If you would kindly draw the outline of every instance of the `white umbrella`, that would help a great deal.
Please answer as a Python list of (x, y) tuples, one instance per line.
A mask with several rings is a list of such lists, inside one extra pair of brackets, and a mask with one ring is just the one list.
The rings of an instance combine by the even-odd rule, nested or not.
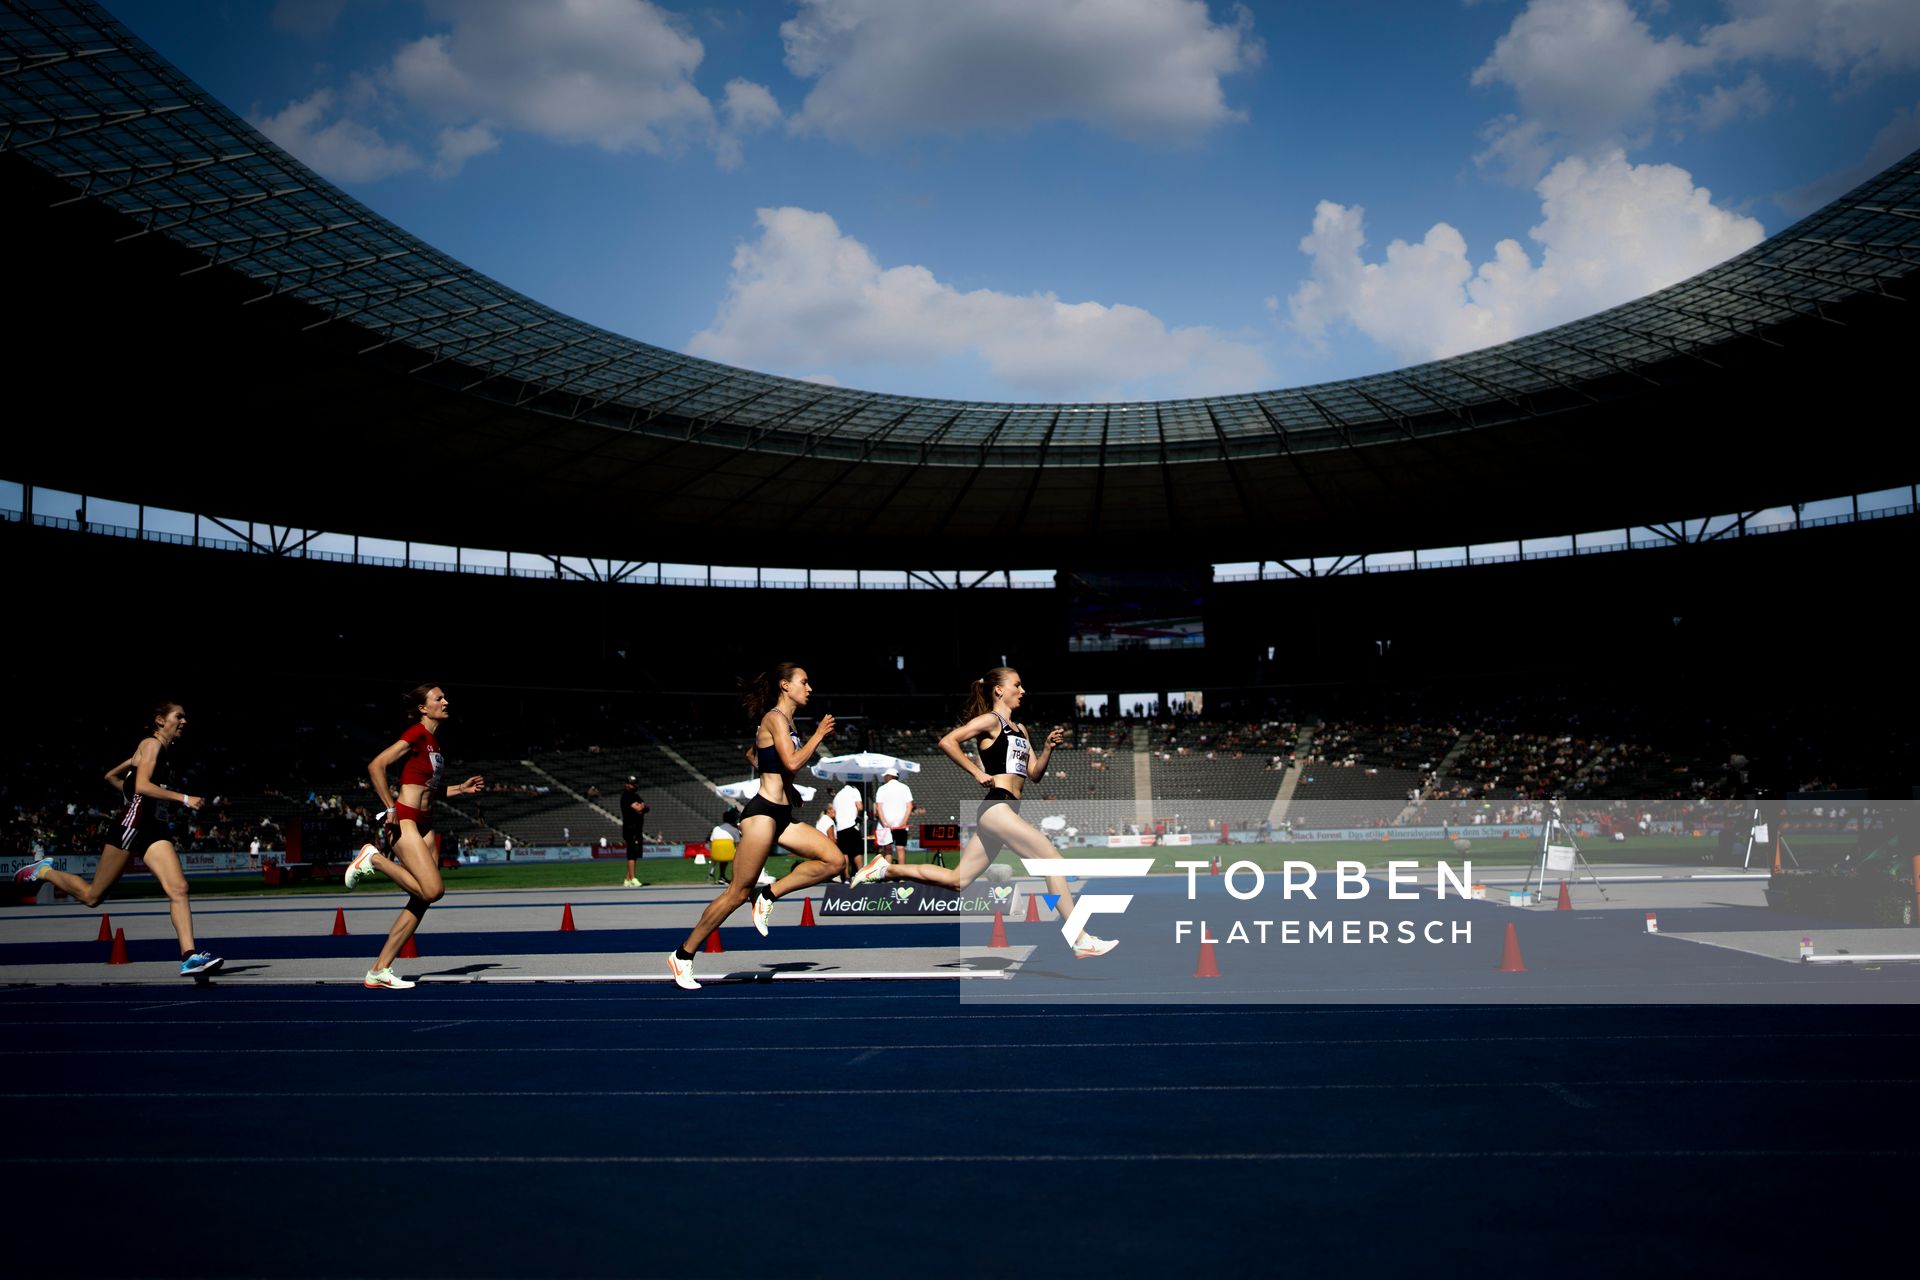
[[(740, 801), (750, 800), (758, 793), (759, 777), (755, 776), (739, 782), (727, 784), (716, 787), (718, 794), (724, 798)], [(802, 801), (810, 801), (816, 793), (816, 789), (795, 782), (793, 789), (799, 796)]]
[(816, 777), (833, 781), (856, 782), (863, 785), (864, 799), (861, 822), (861, 835), (864, 843), (867, 832), (867, 816), (871, 809), (871, 786), (889, 774), (909, 774), (921, 772), (921, 766), (915, 762), (876, 752), (862, 752), (826, 758), (814, 764), (811, 771)]
[(869, 783), (880, 781), (887, 773), (910, 774), (922, 771), (918, 763), (875, 752), (861, 752), (853, 754), (826, 758), (814, 764), (810, 771), (817, 777), (829, 780)]

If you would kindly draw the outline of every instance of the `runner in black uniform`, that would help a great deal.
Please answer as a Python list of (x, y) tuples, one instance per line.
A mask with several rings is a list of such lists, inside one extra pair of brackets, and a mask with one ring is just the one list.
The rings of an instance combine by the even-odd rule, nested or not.
[[(1019, 816), (1023, 785), (1044, 776), (1052, 751), (1065, 738), (1063, 729), (1053, 729), (1036, 753), (1024, 726), (1012, 719), (1025, 695), (1017, 670), (998, 666), (974, 682), (963, 724), (942, 738), (938, 747), (988, 791), (978, 808), (976, 830), (957, 866), (951, 869), (929, 864), (892, 864), (880, 857), (856, 874), (854, 885), (889, 877), (931, 883), (956, 891), (962, 891), (983, 873), (1002, 848), (1011, 847), (1020, 858), (1060, 858), (1060, 854), (1047, 837)], [(1103, 955), (1118, 944), (1083, 932), (1072, 942), (1074, 955), (1081, 958)], [(1070, 915), (1074, 906), (1063, 876), (1047, 876), (1048, 891), (1058, 895), (1062, 919)], [(978, 767), (961, 751), (961, 743), (981, 738)]]
[(101, 857), (91, 883), (53, 867), (51, 859), (41, 859), (17, 869), (15, 882), (46, 880), (90, 908), (100, 904), (134, 858), (139, 858), (160, 882), (169, 900), (169, 914), (179, 940), (182, 976), (205, 977), (220, 969), (224, 960), (197, 948), (194, 937), (188, 883), (170, 835), (165, 804), (179, 804), (198, 811), (204, 799), (167, 788), (164, 751), (182, 735), (188, 718), (180, 704), (168, 702), (154, 708), (150, 733), (130, 757), (105, 774), (108, 784), (122, 793), (127, 805)]
[[(789, 893), (812, 886), (841, 873), (847, 862), (835, 843), (813, 827), (795, 821), (790, 788), (793, 775), (809, 760), (834, 727), (833, 716), (823, 716), (812, 736), (803, 742), (793, 726), (793, 713), (809, 701), (811, 690), (806, 671), (791, 663), (783, 663), (743, 684), (742, 704), (758, 723), (754, 748), (748, 753), (760, 775), (758, 794), (744, 807), (738, 820), (741, 831), (733, 865), (734, 879), (710, 904), (681, 947), (666, 958), (677, 986), (696, 991), (700, 985), (693, 979), (693, 955), (715, 929), (752, 896), (754, 927), (765, 937), (773, 902)], [(756, 887), (762, 870), (777, 844), (802, 859), (784, 876), (769, 886)]]

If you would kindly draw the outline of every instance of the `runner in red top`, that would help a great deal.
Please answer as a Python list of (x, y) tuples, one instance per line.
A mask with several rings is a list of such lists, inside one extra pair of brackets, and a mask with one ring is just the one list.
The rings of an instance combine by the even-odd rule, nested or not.
[[(364, 984), (369, 988), (408, 989), (416, 984), (392, 974), (392, 962), (419, 925), (427, 908), (445, 894), (439, 867), (439, 837), (433, 827), (434, 793), (441, 792), (444, 761), (436, 735), (448, 716), (448, 700), (439, 685), (421, 685), (406, 695), (411, 723), (399, 739), (371, 761), (368, 767), (373, 787), (386, 810), (381, 816), (399, 832), (392, 845), (399, 859), (382, 855), (373, 844), (364, 845), (347, 870), (346, 887), (351, 889), (371, 871), (380, 871), (410, 894)], [(476, 774), (460, 784), (443, 788), (446, 796), (476, 794), (485, 789), (484, 778)], [(389, 786), (389, 770), (397, 763), (402, 764), (401, 783), (397, 801)]]

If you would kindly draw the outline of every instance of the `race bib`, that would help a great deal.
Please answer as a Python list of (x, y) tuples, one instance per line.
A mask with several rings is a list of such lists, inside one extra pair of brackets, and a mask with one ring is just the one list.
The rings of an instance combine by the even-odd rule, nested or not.
[(440, 786), (442, 776), (444, 756), (439, 751), (428, 752), (428, 758), (432, 768), (432, 777), (429, 785), (430, 789), (437, 790)]
[(1032, 751), (1030, 741), (1022, 736), (1009, 732), (1006, 735), (1007, 748), (1006, 773), (1026, 779), (1030, 776), (1029, 767)]

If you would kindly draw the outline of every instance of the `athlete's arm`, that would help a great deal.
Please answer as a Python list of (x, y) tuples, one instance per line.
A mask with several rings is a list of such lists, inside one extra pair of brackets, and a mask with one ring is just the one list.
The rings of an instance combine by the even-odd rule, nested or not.
[(397, 741), (370, 762), (367, 768), (374, 791), (379, 798), (384, 810), (391, 811), (396, 805), (389, 785), (388, 774), (390, 769), (406, 757), (412, 749), (408, 741), (402, 739)]
[(135, 790), (138, 795), (164, 801), (176, 801), (194, 809), (199, 809), (200, 799), (183, 792), (173, 792), (152, 782), (152, 774), (157, 761), (159, 746), (155, 739), (147, 739), (137, 750), (133, 758), (135, 762)]
[(830, 715), (823, 716), (813, 735), (798, 749), (793, 747), (789, 736), (776, 721), (776, 714), (770, 711), (762, 723), (762, 729), (768, 733), (772, 740), (771, 744), (781, 759), (784, 771), (794, 774), (811, 758), (825, 737), (834, 730), (834, 718)]
[(133, 770), (137, 762), (137, 753), (112, 768), (104, 776), (106, 783), (118, 794), (124, 794), (123, 788), (126, 775)]
[(982, 786), (992, 786), (992, 775), (984, 773), (983, 768), (961, 750), (961, 744), (986, 734), (999, 727), (998, 718), (989, 712), (984, 714), (952, 730), (939, 741), (938, 748)]
[(1030, 766), (1030, 779), (1037, 780), (1045, 775), (1052, 750), (1064, 740), (1065, 732), (1063, 728), (1057, 727), (1048, 734), (1041, 748), (1036, 754)]

